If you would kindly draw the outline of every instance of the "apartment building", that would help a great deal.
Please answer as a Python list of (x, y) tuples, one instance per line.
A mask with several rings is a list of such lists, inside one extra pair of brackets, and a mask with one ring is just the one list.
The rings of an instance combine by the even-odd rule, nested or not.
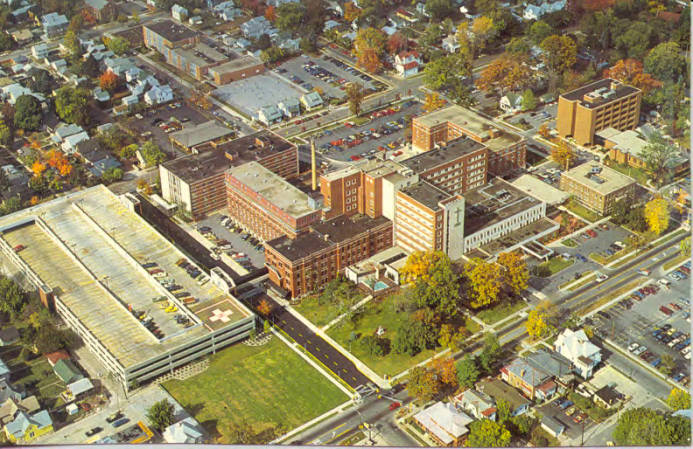
[(303, 233), (295, 238), (286, 235), (265, 243), (265, 265), (268, 269), (270, 285), (288, 293), (293, 298), (303, 296), (319, 289), (332, 280), (345, 268), (392, 246), (393, 241), (392, 230), (392, 222), (384, 217), (372, 218), (359, 214), (351, 216), (343, 216), (318, 224), (313, 224), (308, 232)]
[(600, 80), (559, 96), (556, 129), (560, 136), (565, 137), (572, 136), (579, 145), (590, 145), (594, 143), (595, 133), (610, 127), (623, 131), (636, 128), (639, 120), (642, 95), (641, 90), (609, 78)]
[(217, 85), (227, 84), (231, 82), (247, 78), (264, 72), (265, 68), (264, 63), (259, 59), (249, 55), (245, 55), (234, 59), (209, 69), (209, 72)]
[(400, 162), (421, 178), (441, 189), (452, 194), (461, 194), (471, 189), (485, 184), (487, 180), (488, 157), (489, 153), (487, 147), (466, 137), (459, 138), (446, 142), (443, 147), (430, 150)]
[(146, 48), (154, 48), (165, 57), (167, 61), (172, 60), (173, 56), (171, 52), (175, 48), (189, 45), (193, 45), (199, 41), (199, 37), (197, 32), (171, 20), (163, 20), (158, 22), (143, 24), (143, 35)]
[(425, 181), (421, 181), (396, 192), (395, 218), (395, 237), (396, 245), (408, 251), (442, 251), (449, 255), (453, 260), (461, 257), (464, 253), (463, 240), (465, 200), (462, 196), (449, 194)]
[(431, 150), (463, 136), (482, 144), (489, 149), (487, 169), (492, 176), (504, 176), (520, 168), (524, 168), (526, 161), (526, 141), (521, 135), (505, 131), (498, 128), (492, 123), (470, 110), (457, 106), (451, 106), (414, 118), (412, 124), (412, 147), (425, 151)]
[(573, 195), (582, 204), (601, 215), (608, 215), (615, 202), (623, 198), (631, 199), (634, 197), (636, 180), (604, 165), (588, 162), (562, 173), (560, 181), (560, 189)]
[(200, 218), (209, 213), (227, 207), (227, 202), (224, 172), (229, 168), (254, 161), (281, 177), (289, 179), (298, 176), (298, 155), (296, 146), (270, 131), (261, 132), (217, 145), (211, 142), (201, 147), (193, 154), (165, 162), (159, 166), (159, 171), (162, 195), (166, 201), (176, 204), (196, 219)]
[(300, 233), (319, 221), (322, 215), (322, 199), (310, 196), (257, 162), (251, 162), (229, 169), (225, 175), (228, 213), (235, 220), (243, 225), (251, 232), (263, 240), (268, 241), (285, 235), (294, 238)]

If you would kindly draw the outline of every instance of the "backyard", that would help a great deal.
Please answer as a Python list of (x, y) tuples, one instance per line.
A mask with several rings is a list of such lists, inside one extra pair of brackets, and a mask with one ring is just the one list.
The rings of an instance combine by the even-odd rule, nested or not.
[(254, 435), (252, 443), (266, 443), (283, 433), (326, 412), (348, 400), (349, 397), (275, 337), (268, 344), (258, 347), (252, 347), (245, 344), (237, 344), (212, 356), (209, 368), (201, 374), (183, 381), (173, 379), (163, 384), (164, 388), (213, 435), (219, 436), (219, 443), (236, 443), (231, 434), (234, 426), (246, 429)]
[(59, 395), (65, 390), (66, 386), (55, 374), (52, 368), (44, 356), (31, 353), (27, 350), (25, 353), (33, 358), (25, 360), (21, 354), (21, 346), (15, 345), (2, 348), (0, 357), (7, 365), (11, 372), (10, 381), (15, 388), (19, 390), (26, 390), (29, 395), (35, 395), (43, 407), (50, 409), (55, 408), (63, 402)]

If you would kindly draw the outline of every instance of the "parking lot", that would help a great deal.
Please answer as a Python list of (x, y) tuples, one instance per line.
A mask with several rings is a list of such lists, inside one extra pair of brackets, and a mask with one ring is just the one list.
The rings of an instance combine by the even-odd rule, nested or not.
[[(670, 376), (676, 381), (687, 382), (689, 374), (690, 346), (690, 306), (689, 302), (690, 290), (690, 279), (675, 280), (665, 277), (669, 283), (668, 287), (660, 285), (659, 278), (654, 278), (646, 285), (634, 291), (631, 295), (590, 318), (598, 334), (609, 338), (617, 344), (625, 351), (639, 357), (644, 362), (655, 366), (661, 363), (661, 358), (665, 353), (672, 357), (676, 365)], [(661, 312), (662, 306), (670, 311), (670, 315)]]
[(264, 74), (260, 74), (249, 78), (236, 81), (218, 88), (213, 93), (214, 96), (224, 102), (239, 110), (244, 114), (257, 119), (257, 112), (261, 107), (271, 105), (276, 105), (281, 101), (290, 98), (299, 98), (308, 91), (270, 72)]
[(256, 249), (254, 244), (250, 242), (250, 238), (243, 240), (243, 234), (239, 232), (234, 232), (221, 224), (221, 218), (226, 213), (222, 210), (210, 215), (204, 219), (197, 222), (197, 230), (205, 226), (211, 228), (213, 234), (219, 238), (229, 242), (231, 249), (226, 252), (230, 255), (237, 253), (244, 253), (252, 266), (245, 266), (250, 272), (254, 268), (261, 268), (264, 264), (264, 248)]
[(375, 81), (372, 77), (343, 63), (338, 60), (324, 54), (320, 58), (304, 55), (287, 61), (274, 70), (278, 74), (309, 91), (319, 87), (327, 96), (337, 98), (345, 98), (345, 86), (350, 82), (360, 83), (366, 88), (375, 89), (380, 83)]
[(528, 131), (538, 131), (539, 127), (544, 123), (548, 123), (550, 129), (555, 128), (555, 121), (557, 113), (557, 102), (553, 102), (539, 107), (534, 111), (519, 113), (506, 120), (509, 123), (516, 125), (523, 121), (528, 124), (529, 127)]
[(561, 423), (566, 427), (564, 434), (568, 439), (579, 439), (584, 427), (585, 432), (597, 424), (593, 420), (586, 416), (580, 422), (576, 422), (577, 416), (581, 414), (580, 410), (572, 405), (562, 408), (558, 404), (563, 403), (568, 399), (558, 399), (536, 409), (543, 415), (552, 417)]
[(350, 127), (346, 125), (341, 125), (331, 130), (324, 131), (315, 141), (319, 153), (328, 158), (343, 161), (349, 161), (361, 159), (380, 151), (394, 149), (403, 143), (406, 129), (405, 116), (417, 116), (421, 111), (421, 104), (415, 101), (404, 102), (401, 106), (385, 109), (387, 113), (379, 117), (374, 117), (367, 123), (363, 125)]
[[(170, 143), (167, 131), (171, 128), (174, 132), (178, 126), (184, 127), (205, 122), (210, 120), (200, 112), (183, 102), (178, 102), (148, 110), (142, 114), (142, 120), (134, 116), (129, 118), (125, 125), (137, 135), (147, 140), (152, 139), (163, 151), (168, 153), (170, 157), (175, 157), (175, 153), (182, 154), (187, 154), (183, 151)], [(178, 122), (167, 129), (163, 129), (160, 125), (171, 121)]]

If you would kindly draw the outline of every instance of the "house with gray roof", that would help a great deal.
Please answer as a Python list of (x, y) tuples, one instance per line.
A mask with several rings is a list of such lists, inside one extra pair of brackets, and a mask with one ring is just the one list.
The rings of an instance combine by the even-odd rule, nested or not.
[(165, 442), (171, 444), (200, 444), (205, 442), (205, 434), (204, 430), (198, 422), (193, 417), (188, 417), (167, 427), (162, 434)]
[(313, 91), (303, 95), (300, 99), (301, 103), (307, 111), (311, 111), (320, 107), (323, 105), (323, 100), (317, 92)]
[(476, 389), (481, 392), (486, 394), (494, 399), (497, 403), (502, 400), (509, 404), (511, 412), (511, 416), (517, 416), (528, 411), (530, 406), (531, 402), (523, 396), (514, 388), (497, 378), (486, 378), (476, 383)]
[(258, 111), (258, 120), (268, 126), (282, 120), (283, 115), (277, 106), (273, 105), (262, 106)]
[(53, 12), (54, 13), (47, 14), (41, 17), (40, 21), (42, 28), (43, 26), (44, 34), (47, 38), (52, 38), (61, 35), (66, 31), (69, 21), (66, 16)]

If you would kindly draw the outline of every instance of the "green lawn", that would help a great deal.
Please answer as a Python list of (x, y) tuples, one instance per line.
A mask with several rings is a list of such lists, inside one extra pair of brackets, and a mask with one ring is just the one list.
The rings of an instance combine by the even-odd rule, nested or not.
[[(303, 298), (298, 305), (293, 306), (295, 310), (302, 314), (306, 318), (320, 328), (339, 316), (339, 307), (328, 303), (324, 300), (322, 304), (318, 304), (318, 295), (310, 295), (310, 296)], [(363, 299), (364, 295), (360, 294), (356, 294), (353, 300), (352, 305), (357, 303)]]
[(665, 263), (662, 268), (665, 270), (667, 270), (679, 265), (690, 259), (690, 257), (685, 255), (678, 255), (678, 256), (671, 260)]
[(24, 389), (31, 395), (36, 395), (40, 403), (47, 408), (53, 408), (63, 402), (59, 397), (60, 393), (66, 389), (66, 385), (61, 380), (53, 371), (46, 358), (40, 355), (34, 355), (34, 360), (23, 361), (19, 356), (21, 348), (13, 344), (12, 346), (4, 348), (0, 356), (10, 369), (12, 373), (10, 379), (13, 386), (19, 389)]
[(605, 256), (604, 254), (595, 252), (589, 254), (589, 258), (602, 265), (606, 265), (615, 260), (619, 258), (624, 256), (626, 253), (625, 249), (617, 252), (610, 256)]
[(649, 178), (646, 172), (642, 169), (628, 166), (629, 165), (615, 163), (614, 161), (610, 161), (608, 165), (609, 167), (622, 173), (635, 179), (639, 184), (643, 185), (647, 185), (646, 183)]
[(578, 246), (578, 244), (574, 239), (570, 238), (562, 241), (561, 244), (567, 247), (574, 248)]
[(567, 259), (567, 260), (560, 256), (553, 256), (546, 262), (541, 263), (537, 266), (540, 271), (539, 277), (550, 277), (568, 267), (574, 264), (574, 259)]
[(570, 198), (566, 203), (565, 207), (572, 212), (582, 218), (590, 222), (596, 222), (601, 217), (596, 213), (588, 209), (582, 205), (577, 202), (574, 198)]
[(488, 309), (483, 310), (476, 313), (476, 316), (486, 323), (491, 325), (505, 318), (510, 315), (527, 307), (527, 304), (522, 301), (517, 301), (513, 303), (504, 302)]
[(387, 375), (394, 376), (434, 355), (436, 350), (425, 350), (412, 357), (407, 354), (398, 354), (392, 351), (383, 357), (372, 356), (365, 351), (357, 341), (352, 343), (350, 348), (349, 338), (352, 331), (360, 336), (373, 335), (380, 325), (386, 330), (383, 337), (388, 338), (390, 342), (394, 341), (398, 327), (402, 324), (409, 321), (410, 314), (405, 312), (397, 312), (393, 306), (391, 297), (387, 297), (382, 300), (373, 300), (366, 304), (363, 311), (354, 324), (350, 322), (330, 328), (326, 333), (336, 341), (373, 370), (380, 375)]
[(266, 443), (276, 437), (274, 430), (281, 434), (310, 420), (348, 400), (344, 393), (274, 336), (268, 344), (260, 347), (250, 347), (244, 344), (237, 344), (223, 350), (211, 357), (210, 367), (204, 372), (185, 381), (173, 380), (163, 384), (164, 388), (213, 435), (221, 436), (219, 442), (226, 444), (234, 443), (227, 430), (230, 423), (248, 428), (255, 435), (253, 443), (259, 444)]

